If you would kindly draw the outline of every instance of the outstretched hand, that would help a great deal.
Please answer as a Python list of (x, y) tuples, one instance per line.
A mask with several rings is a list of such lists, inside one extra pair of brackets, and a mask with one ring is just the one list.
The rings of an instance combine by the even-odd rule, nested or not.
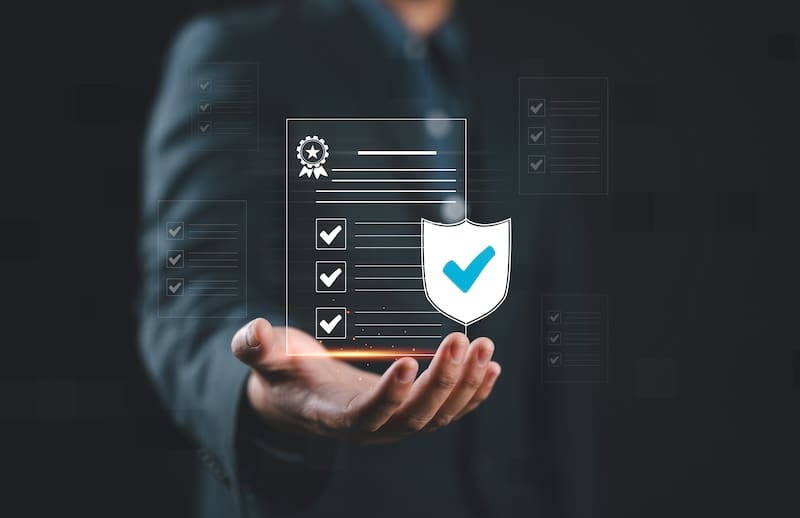
[[(490, 360), (495, 349), (492, 340), (482, 337), (470, 342), (463, 333), (453, 333), (444, 338), (428, 368), (417, 377), (419, 366), (415, 359), (406, 357), (397, 360), (380, 376), (357, 368), (327, 355), (324, 347), (309, 335), (295, 328), (273, 327), (264, 319), (258, 318), (236, 332), (231, 344), (233, 355), (252, 368), (247, 387), (247, 397), (254, 410), (270, 425), (287, 432), (344, 437), (360, 443), (390, 442), (424, 430), (433, 430), (447, 425), (475, 409), (488, 397), (501, 370), (499, 364)], [(287, 338), (294, 355), (287, 355), (285, 345)]]

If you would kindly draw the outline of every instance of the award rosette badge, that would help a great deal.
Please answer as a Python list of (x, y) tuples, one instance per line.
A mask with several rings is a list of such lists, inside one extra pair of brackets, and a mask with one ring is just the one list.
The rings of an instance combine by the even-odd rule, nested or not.
[(319, 179), (320, 176), (328, 176), (327, 172), (323, 166), (329, 155), (328, 146), (323, 139), (315, 135), (313, 136), (307, 136), (303, 139), (301, 139), (296, 149), (298, 158), (302, 166), (299, 177), (306, 176), (310, 178), (313, 173), (315, 179)]

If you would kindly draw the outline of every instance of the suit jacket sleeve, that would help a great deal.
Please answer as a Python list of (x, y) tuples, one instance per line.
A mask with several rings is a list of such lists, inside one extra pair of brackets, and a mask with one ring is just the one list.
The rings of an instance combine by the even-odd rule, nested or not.
[[(255, 315), (263, 316), (278, 324), (282, 323), (283, 279), (282, 233), (260, 235), (248, 245), (248, 267), (247, 318), (242, 318), (242, 307), (222, 296), (201, 300), (188, 296), (167, 298), (157, 279), (163, 257), (156, 257), (158, 232), (162, 232), (157, 212), (159, 200), (196, 200), (187, 204), (161, 206), (160, 221), (190, 221), (204, 218), (215, 210), (213, 203), (201, 200), (248, 200), (248, 236), (267, 228), (283, 229), (283, 151), (280, 145), (257, 152), (208, 150), (191, 131), (196, 98), (192, 91), (192, 66), (199, 63), (241, 61), (235, 35), (214, 17), (196, 20), (180, 33), (172, 47), (145, 141), (142, 201), (140, 334), (139, 342), (145, 368), (174, 419), (204, 450), (203, 457), (223, 483), (232, 488), (237, 505), (242, 505), (248, 475), (288, 463), (303, 471), (308, 440), (287, 438), (268, 430), (260, 430), (257, 422), (242, 415), (243, 386), (250, 370), (231, 355), (230, 342), (235, 331)], [(158, 301), (174, 310), (191, 310), (192, 314), (220, 315), (224, 318), (158, 318)], [(282, 141), (282, 135), (266, 135), (262, 127), (262, 141)], [(214, 135), (216, 149), (225, 146), (227, 137)], [(182, 246), (187, 254), (195, 247), (192, 240), (184, 240)], [(270, 447), (259, 447), (250, 439), (260, 436)], [(231, 79), (236, 79), (237, 67), (231, 67)], [(192, 278), (204, 274), (192, 271)], [(241, 454), (243, 441), (247, 455)]]

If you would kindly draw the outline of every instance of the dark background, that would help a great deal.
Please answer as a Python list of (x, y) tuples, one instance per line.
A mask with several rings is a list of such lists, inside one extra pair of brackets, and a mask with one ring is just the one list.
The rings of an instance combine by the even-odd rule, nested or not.
[[(563, 46), (571, 57), (582, 53), (576, 41), (558, 40), (559, 26), (580, 27), (587, 41), (599, 44), (566, 64), (548, 62), (548, 71), (610, 75), (612, 115), (612, 196), (584, 201), (596, 273), (612, 304), (608, 447), (610, 515), (619, 516), (729, 515), (796, 516), (800, 514), (800, 407), (800, 348), (797, 337), (797, 205), (799, 85), (798, 16), (788, 1), (721, 10), (686, 4), (579, 6), (561, 2), (524, 2), (499, 6), (485, 19), (486, 45), (504, 49), (522, 73), (546, 49)], [(158, 82), (163, 55), (174, 32), (194, 13), (230, 4), (224, 1), (82, 2), (40, 6), (7, 19), (18, 29), (6, 35), (4, 164), (0, 221), (3, 231), (2, 276), (4, 339), (0, 373), (0, 470), (3, 476), (1, 507), (22, 506), (13, 516), (43, 516), (75, 508), (84, 516), (187, 515), (196, 449), (175, 430), (146, 382), (135, 349), (134, 301), (141, 136)], [(620, 69), (608, 70), (591, 59), (606, 52), (622, 54)], [(661, 158), (652, 138), (673, 141), (675, 156)]]

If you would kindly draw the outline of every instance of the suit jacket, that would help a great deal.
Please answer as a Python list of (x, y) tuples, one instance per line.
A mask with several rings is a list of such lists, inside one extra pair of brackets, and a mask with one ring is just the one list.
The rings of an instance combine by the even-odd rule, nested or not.
[[(542, 385), (540, 377), (539, 309), (542, 293), (587, 291), (580, 235), (574, 223), (581, 215), (567, 202), (546, 197), (520, 197), (516, 191), (517, 160), (516, 71), (499, 63), (496, 55), (482, 55), (478, 42), (469, 41), (469, 20), (466, 12), (467, 58), (453, 89), (464, 96), (463, 112), (446, 114), (469, 119), (470, 170), (491, 175), (496, 189), (471, 188), (469, 211), (472, 220), (489, 222), (511, 217), (514, 222), (514, 258), (511, 287), (505, 303), (489, 318), (471, 327), (470, 335), (492, 337), (503, 373), (491, 398), (475, 414), (443, 430), (384, 446), (360, 447), (337, 441), (282, 436), (258, 423), (242, 404), (242, 392), (248, 369), (231, 356), (229, 345), (234, 332), (251, 318), (262, 315), (278, 325), (283, 324), (283, 225), (284, 123), (286, 117), (420, 117), (420, 99), (410, 98), (403, 56), (383, 44), (378, 30), (353, 2), (302, 1), (197, 18), (179, 33), (171, 50), (146, 139), (141, 241), (142, 287), (140, 346), (146, 369), (178, 425), (198, 443), (206, 469), (198, 474), (197, 509), (201, 516), (449, 516), (603, 516), (606, 499), (602, 452), (604, 403), (602, 385)], [(248, 246), (248, 315), (236, 304), (217, 301), (199, 309), (228, 318), (158, 319), (156, 304), (166, 296), (158, 282), (158, 199), (248, 200), (248, 231), (254, 246)], [(259, 64), (259, 150), (255, 151), (208, 150), (193, 136), (192, 65), (213, 62), (246, 62)], [(160, 220), (188, 219), (195, 215), (166, 212)], [(255, 229), (281, 228), (281, 232), (261, 232), (254, 243)], [(192, 204), (192, 211), (214, 210), (201, 204)], [(314, 60), (313, 74), (307, 70), (307, 58)]]

